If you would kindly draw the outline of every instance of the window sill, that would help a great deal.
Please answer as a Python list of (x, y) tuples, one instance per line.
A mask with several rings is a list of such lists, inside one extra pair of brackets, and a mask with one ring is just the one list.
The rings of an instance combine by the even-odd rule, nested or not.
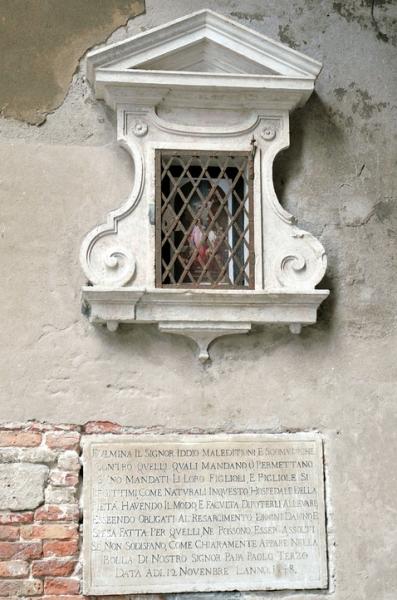
[(99, 286), (85, 286), (82, 290), (82, 301), (91, 323), (105, 323), (110, 331), (115, 331), (120, 323), (134, 324), (157, 323), (161, 331), (186, 335), (197, 342), (200, 352), (199, 357), (203, 362), (209, 358), (208, 349), (211, 342), (219, 336), (248, 332), (253, 324), (285, 324), (289, 326), (292, 333), (300, 333), (302, 326), (316, 322), (318, 307), (329, 294), (329, 290), (286, 291), (282, 289), (265, 292), (261, 290), (240, 290), (164, 289), (110, 288)]

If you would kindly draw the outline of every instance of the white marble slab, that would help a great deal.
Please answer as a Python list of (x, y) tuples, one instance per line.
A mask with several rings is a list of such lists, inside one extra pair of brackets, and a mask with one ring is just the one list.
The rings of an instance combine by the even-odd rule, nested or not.
[(303, 434), (273, 435), (251, 435), (171, 436), (91, 436), (84, 441), (84, 595), (204, 591), (294, 589), (318, 589), (328, 587), (326, 548), (322, 442), (320, 436)]

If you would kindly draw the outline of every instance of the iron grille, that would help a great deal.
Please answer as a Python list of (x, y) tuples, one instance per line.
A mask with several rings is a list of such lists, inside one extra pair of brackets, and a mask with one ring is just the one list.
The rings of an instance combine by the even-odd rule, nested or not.
[(248, 152), (233, 152), (198, 153), (156, 151), (156, 286), (161, 287), (254, 288), (253, 213), (252, 187), (253, 170), (252, 166), (253, 156)]

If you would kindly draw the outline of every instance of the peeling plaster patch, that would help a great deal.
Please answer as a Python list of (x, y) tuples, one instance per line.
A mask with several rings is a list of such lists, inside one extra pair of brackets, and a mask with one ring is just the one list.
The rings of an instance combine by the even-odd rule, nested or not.
[(99, 103), (93, 101), (91, 89), (85, 79), (82, 62), (78, 72), (73, 76), (72, 82), (62, 103), (56, 110), (48, 114), (45, 120), (45, 126), (39, 127), (11, 118), (0, 119), (0, 139), (5, 140), (20, 140), (26, 143), (38, 143), (90, 145), (94, 146), (110, 144), (114, 143), (114, 116), (106, 107)]
[(279, 24), (279, 38), (281, 42), (286, 44), (293, 48), (293, 49), (297, 49), (299, 47), (299, 43), (297, 43), (291, 35), (290, 26), (291, 25), (287, 24), (283, 26)]
[(353, 130), (354, 124), (353, 118), (351, 115), (347, 115), (340, 110), (336, 109), (332, 109), (331, 107), (328, 107), (329, 117), (334, 120), (340, 125), (348, 130)]
[(341, 220), (343, 224), (349, 227), (358, 227), (368, 223), (375, 213), (374, 199), (366, 196), (356, 196), (346, 198), (343, 202), (341, 210)]
[(348, 22), (352, 22), (357, 21), (364, 29), (368, 29), (369, 22), (368, 15), (363, 15), (361, 11), (358, 10), (357, 3), (355, 0), (344, 0), (339, 2), (333, 2), (333, 9)]
[(339, 100), (343, 99), (347, 92), (347, 90), (343, 88), (336, 88), (334, 91), (334, 93)]
[(246, 20), (251, 22), (254, 21), (264, 21), (265, 17), (264, 15), (258, 12), (254, 13), (246, 13), (239, 11), (235, 11), (230, 13), (231, 17), (233, 17), (236, 19), (242, 20)]
[(391, 199), (386, 199), (381, 201), (376, 205), (375, 210), (377, 216), (382, 222), (388, 219), (393, 215), (395, 208), (396, 204), (395, 203), (397, 199), (389, 198)]
[(108, 0), (102, 3), (95, 0), (68, 0), (67, 5), (59, 0), (44, 0), (27, 2), (23, 0), (2, 0), (0, 14), (0, 113), (4, 116), (24, 120), (29, 123), (39, 125), (45, 121), (46, 115), (62, 103), (81, 56), (92, 46), (103, 41), (116, 29), (145, 10), (144, 0)]
[(397, 238), (397, 197), (390, 196), (383, 198), (376, 204), (375, 209), (375, 214), (380, 223), (386, 227), (386, 233), (387, 237), (393, 239)]
[(359, 3), (355, 0), (342, 0), (344, 1), (333, 2), (333, 9), (349, 23), (356, 22), (364, 29), (368, 29), (372, 28), (376, 33), (376, 38), (382, 42), (396, 44), (397, 36), (391, 34), (395, 31), (396, 21), (392, 13), (395, 2), (394, 0), (363, 0)]
[[(363, 130), (363, 134), (371, 134), (368, 130), (367, 122), (372, 118), (379, 114), (390, 106), (390, 103), (382, 101), (376, 102), (366, 89), (359, 88), (355, 82), (351, 82), (347, 89), (342, 87), (334, 89), (333, 92), (338, 99), (340, 108), (329, 109), (335, 117), (344, 124), (347, 129), (352, 129), (357, 127), (357, 117), (359, 117), (365, 122), (365, 126)], [(372, 121), (371, 126), (372, 131), (376, 126), (376, 122)]]
[(359, 115), (364, 119), (368, 119), (372, 117), (375, 112), (380, 112), (389, 105), (385, 102), (373, 102), (372, 98), (367, 91), (356, 87), (354, 83), (351, 83), (348, 88), (355, 89), (356, 98), (352, 105), (352, 112), (354, 113), (358, 112)]

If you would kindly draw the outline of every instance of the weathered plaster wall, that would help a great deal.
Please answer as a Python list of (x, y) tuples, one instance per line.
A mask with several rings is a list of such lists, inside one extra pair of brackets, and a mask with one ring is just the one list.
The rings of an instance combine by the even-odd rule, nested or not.
[[(224, 338), (213, 345), (213, 363), (204, 368), (194, 358), (195, 347), (186, 339), (159, 334), (154, 327), (123, 328), (116, 334), (91, 327), (80, 313), (79, 287), (84, 282), (77, 259), (82, 236), (127, 196), (133, 176), (128, 156), (115, 145), (114, 116), (93, 98), (84, 80), (84, 60), (74, 77), (64, 103), (39, 128), (12, 120), (0, 119), (0, 234), (2, 295), (1, 420), (43, 420), (80, 423), (103, 419), (132, 426), (174, 429), (223, 429), (244, 430), (319, 429), (327, 437), (326, 449), (330, 523), (333, 597), (337, 600), (394, 600), (397, 580), (393, 558), (396, 552), (395, 518), (397, 487), (393, 457), (396, 447), (395, 391), (396, 387), (397, 208), (393, 182), (396, 85), (393, 76), (395, 9), (392, 2), (349, 1), (341, 3), (326, 0), (254, 1), (215, 0), (201, 3), (288, 44), (325, 63), (314, 94), (304, 109), (295, 112), (291, 120), (291, 148), (277, 159), (275, 173), (279, 197), (301, 224), (320, 238), (329, 256), (329, 270), (322, 287), (330, 287), (331, 295), (320, 312), (319, 322), (295, 338), (286, 328), (268, 327), (247, 336)], [(112, 42), (199, 8), (193, 0), (147, 0), (145, 13), (111, 36)]]
[(144, 11), (144, 0), (68, 0), (66, 9), (64, 3), (54, 0), (2, 0), (0, 7), (0, 111), (5, 116), (23, 119), (30, 123), (39, 124), (44, 121), (48, 112), (58, 107), (63, 100), (81, 55), (91, 46), (101, 42), (117, 28)]

